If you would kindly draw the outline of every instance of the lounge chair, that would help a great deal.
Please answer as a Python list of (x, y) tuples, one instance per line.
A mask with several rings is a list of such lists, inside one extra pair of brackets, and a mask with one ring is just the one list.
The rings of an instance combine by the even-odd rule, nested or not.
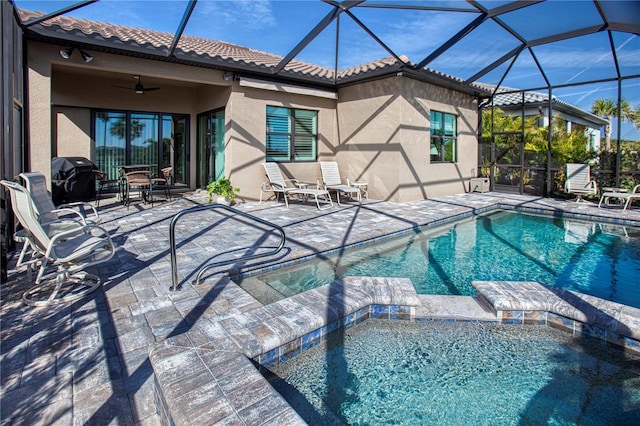
[[(85, 225), (72, 228), (65, 231), (52, 233), (50, 225), (57, 222), (40, 223), (36, 212), (34, 199), (25, 187), (15, 182), (3, 180), (0, 183), (9, 190), (13, 211), (17, 218), (24, 228), (26, 238), (33, 252), (29, 267), (40, 265), (34, 286), (25, 292), (22, 297), (25, 304), (38, 306), (75, 300), (97, 289), (100, 284), (100, 279), (83, 271), (87, 267), (108, 261), (115, 254), (115, 247), (107, 231), (96, 225)], [(50, 278), (47, 270), (50, 265), (56, 267), (55, 277)]]
[[(296, 179), (284, 179), (278, 164), (271, 162), (263, 163), (268, 179), (268, 186), (276, 195), (276, 200), (282, 192), (287, 208), (288, 206), (288, 200), (291, 195), (301, 196), (305, 199), (313, 195), (318, 209), (322, 210), (334, 207), (328, 191), (324, 189), (317, 189), (309, 188), (310, 183), (303, 182)], [(320, 207), (319, 197), (323, 197), (328, 205)], [(260, 198), (260, 202), (262, 202), (263, 193), (268, 189), (263, 185), (261, 189)], [(290, 186), (287, 182), (291, 182), (294, 186)]]
[(337, 162), (331, 161), (327, 162), (320, 162), (321, 169), (324, 188), (330, 191), (336, 191), (336, 194), (338, 205), (340, 205), (340, 194), (346, 194), (353, 198), (355, 197), (360, 203), (362, 199), (361, 194), (361, 189), (355, 186), (351, 186), (348, 179), (346, 179), (347, 184), (343, 184), (342, 178), (340, 175)]
[(597, 195), (597, 185), (595, 181), (591, 179), (590, 172), (590, 166), (587, 164), (578, 164), (566, 163), (566, 171), (565, 192), (567, 193), (577, 195), (576, 202), (581, 202), (584, 195)]
[(640, 200), (640, 184), (635, 186), (631, 192), (623, 192), (619, 191), (607, 192), (603, 193), (600, 199), (598, 206), (600, 208), (603, 202), (608, 205), (610, 198), (616, 198), (622, 202), (624, 199), (624, 204), (623, 211), (627, 209), (633, 200), (636, 199)]

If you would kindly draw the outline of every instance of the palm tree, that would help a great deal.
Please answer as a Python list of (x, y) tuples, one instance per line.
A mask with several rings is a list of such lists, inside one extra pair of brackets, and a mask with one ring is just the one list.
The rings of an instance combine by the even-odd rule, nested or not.
[[(608, 123), (605, 128), (606, 137), (605, 140), (605, 149), (610, 152), (611, 148), (612, 122), (614, 117), (618, 117), (618, 105), (611, 99), (600, 98), (595, 100), (592, 106), (592, 112), (599, 116), (607, 119)], [(621, 99), (621, 117), (623, 121), (634, 122), (634, 112), (627, 100)]]

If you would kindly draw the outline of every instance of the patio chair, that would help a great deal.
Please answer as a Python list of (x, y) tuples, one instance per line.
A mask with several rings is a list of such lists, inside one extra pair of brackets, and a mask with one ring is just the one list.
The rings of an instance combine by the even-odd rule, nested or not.
[(640, 184), (634, 187), (631, 192), (623, 192), (619, 191), (607, 192), (603, 193), (601, 197), (599, 202), (598, 207), (601, 208), (603, 201), (608, 204), (610, 198), (617, 198), (620, 202), (624, 201), (624, 205), (623, 210), (624, 211), (628, 208), (632, 201), (636, 199), (640, 200)]
[[(33, 252), (29, 267), (40, 266), (34, 285), (21, 296), (25, 304), (39, 306), (76, 300), (97, 289), (101, 280), (96, 276), (84, 272), (85, 268), (105, 262), (112, 258), (115, 252), (115, 247), (107, 231), (94, 224), (78, 226), (62, 232), (51, 232), (51, 226), (54, 222), (43, 224), (39, 221), (32, 195), (25, 187), (15, 182), (1, 180), (0, 184), (9, 190), (13, 211), (20, 223), (24, 228), (26, 238)], [(57, 268), (54, 277), (49, 277), (47, 270), (50, 265)]]
[(350, 185), (348, 178), (346, 180), (347, 184), (343, 184), (342, 178), (340, 175), (338, 165), (336, 161), (323, 162), (321, 161), (320, 163), (324, 188), (331, 191), (331, 190), (336, 191), (337, 202), (340, 207), (340, 194), (347, 194), (352, 198), (356, 198), (360, 203), (362, 200), (360, 188)]
[[(89, 224), (94, 224), (99, 223), (101, 219), (97, 211), (90, 203), (82, 202), (76, 202), (63, 204), (57, 207), (54, 204), (47, 189), (45, 176), (39, 172), (25, 172), (17, 175), (24, 183), (25, 188), (29, 192), (34, 203), (34, 209), (37, 218), (40, 223), (47, 226), (48, 232), (52, 235)], [(19, 243), (23, 244), (16, 265), (17, 268), (22, 266), (30, 246), (24, 230), (20, 230), (14, 234), (14, 240)]]
[(146, 171), (142, 170), (138, 171), (129, 172), (125, 174), (125, 182), (126, 186), (125, 193), (125, 205), (129, 208), (131, 201), (131, 192), (137, 190), (140, 198), (144, 203), (150, 202), (153, 208), (153, 192), (152, 194), (153, 177), (151, 171)]
[(152, 190), (158, 189), (158, 187), (162, 188), (165, 196), (165, 200), (171, 200), (170, 195), (169, 186), (171, 178), (172, 167), (168, 167), (161, 169), (162, 177), (158, 177), (152, 178)]
[(96, 178), (98, 185), (98, 191), (96, 197), (95, 204), (98, 208), (101, 199), (102, 193), (105, 188), (117, 188), (117, 197), (120, 197), (122, 192), (122, 180), (118, 178), (119, 179), (108, 179), (106, 172), (97, 169), (92, 171)]
[(587, 164), (578, 164), (566, 163), (566, 171), (565, 192), (567, 193), (577, 195), (576, 202), (581, 202), (584, 195), (597, 195), (597, 185), (595, 181), (591, 179), (590, 172), (590, 166)]
[[(276, 195), (276, 200), (280, 199), (278, 194), (282, 193), (287, 207), (289, 206), (288, 199), (293, 195), (300, 196), (305, 200), (310, 196), (314, 197), (318, 210), (324, 210), (333, 207), (332, 201), (328, 191), (323, 189), (317, 189), (309, 188), (310, 183), (303, 182), (296, 179), (284, 179), (278, 164), (271, 162), (267, 162), (263, 164), (269, 181), (267, 182), (271, 189)], [(320, 205), (319, 197), (323, 197), (325, 202), (329, 205), (322, 207)], [(260, 202), (262, 202), (263, 193), (266, 189), (264, 184), (261, 189), (260, 198)], [(288, 182), (292, 182), (295, 186), (289, 186)]]
[(24, 186), (31, 195), (34, 202), (34, 208), (40, 222), (45, 223), (54, 221), (58, 221), (67, 215), (73, 220), (79, 221), (84, 225), (91, 223), (97, 223), (101, 220), (96, 208), (87, 202), (75, 202), (63, 204), (56, 207), (48, 191), (45, 176), (39, 172), (23, 172), (18, 175), (24, 182)]

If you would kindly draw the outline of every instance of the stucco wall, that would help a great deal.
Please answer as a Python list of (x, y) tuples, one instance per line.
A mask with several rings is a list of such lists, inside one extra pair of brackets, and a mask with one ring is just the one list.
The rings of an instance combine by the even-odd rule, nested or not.
[[(464, 192), (468, 186), (468, 181), (477, 165), (477, 142), (475, 131), (477, 116), (472, 97), (404, 77), (398, 76), (344, 88), (340, 90), (337, 111), (337, 119), (340, 143), (333, 147), (342, 174), (353, 179), (366, 180), (369, 184), (369, 194), (371, 198), (402, 202)], [(431, 109), (458, 115), (458, 161), (454, 163), (430, 163), (429, 154), (430, 141), (429, 130), (429, 114)]]
[(92, 159), (94, 154), (95, 148), (91, 142), (89, 131), (91, 127), (90, 118), (90, 109), (83, 108), (53, 107), (53, 110), (55, 119), (53, 123), (53, 134), (56, 140), (55, 145), (57, 149), (52, 154), (59, 157), (67, 157), (78, 156)]
[[(29, 79), (29, 113), (30, 170), (41, 171), (49, 178), (51, 157), (55, 155), (62, 156), (82, 156), (94, 160), (94, 148), (91, 136), (91, 108), (188, 114), (190, 118), (190, 182), (195, 182), (196, 129), (198, 113), (225, 106), (232, 83), (224, 80), (221, 71), (143, 60), (98, 52), (88, 52), (95, 58), (88, 64), (84, 63), (76, 50), (67, 61), (59, 55), (60, 46), (31, 42), (28, 49)], [(134, 75), (150, 76), (164, 79), (160, 90), (139, 95), (127, 88), (133, 88), (136, 82)], [(155, 86), (142, 78), (145, 86)]]
[[(224, 81), (221, 71), (210, 70), (93, 52), (94, 60), (86, 65), (76, 52), (68, 61), (59, 57), (59, 46), (30, 43), (29, 68), (31, 170), (41, 170), (49, 177), (52, 142), (59, 156), (82, 156), (94, 159), (94, 149), (90, 136), (92, 108), (189, 114), (190, 120), (190, 182), (194, 188), (196, 167), (197, 114), (224, 106), (226, 119), (225, 152), (225, 175), (231, 178), (234, 186), (241, 188), (240, 197), (249, 200), (259, 199), (261, 185), (266, 179), (261, 163), (265, 161), (266, 105), (318, 110), (318, 160), (337, 160), (343, 175), (355, 180), (368, 180), (370, 198), (402, 202), (465, 191), (473, 169), (477, 168), (477, 146), (475, 134), (477, 115), (470, 96), (403, 77), (395, 76), (340, 89), (338, 100), (243, 86), (237, 81)], [(429, 113), (431, 109), (458, 115), (458, 159), (457, 163), (429, 164)], [(320, 180), (320, 168), (317, 162), (305, 163), (282, 163), (281, 167), (286, 176), (312, 182)], [(161, 90), (139, 95), (125, 88), (135, 86), (134, 74), (159, 78)], [(157, 85), (143, 80), (146, 86)]]
[(51, 137), (52, 131), (51, 114), (51, 65), (46, 55), (38, 55), (37, 49), (27, 49), (27, 60), (29, 65), (27, 80), (29, 87), (27, 91), (28, 107), (28, 118), (27, 122), (29, 127), (27, 134), (29, 141), (29, 171), (41, 171), (49, 180), (51, 172), (52, 144)]
[[(231, 178), (233, 184), (241, 189), (240, 197), (249, 200), (259, 199), (260, 185), (267, 179), (262, 164), (265, 160), (266, 120), (266, 105), (318, 110), (318, 149), (320, 157), (332, 157), (331, 147), (338, 138), (335, 119), (335, 100), (246, 87), (242, 87), (236, 82), (226, 108), (226, 117), (227, 123), (225, 155), (225, 174)], [(305, 181), (316, 182), (320, 177), (320, 168), (317, 162), (308, 163), (282, 163), (281, 168), (284, 175)]]

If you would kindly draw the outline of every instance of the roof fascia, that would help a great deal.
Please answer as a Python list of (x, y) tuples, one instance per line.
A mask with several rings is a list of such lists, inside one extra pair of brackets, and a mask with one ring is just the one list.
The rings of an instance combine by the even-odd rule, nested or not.
[[(597, 125), (602, 126), (608, 124), (608, 121), (598, 116), (580, 108), (553, 98), (552, 101), (552, 107), (554, 111), (561, 112), (574, 117), (583, 119)], [(524, 104), (524, 108), (530, 108), (534, 109), (538, 107), (548, 108), (550, 102), (546, 99), (541, 101), (525, 102)], [(522, 102), (517, 104), (501, 105), (497, 104), (494, 106), (504, 111), (513, 110), (519, 110), (523, 108)]]

